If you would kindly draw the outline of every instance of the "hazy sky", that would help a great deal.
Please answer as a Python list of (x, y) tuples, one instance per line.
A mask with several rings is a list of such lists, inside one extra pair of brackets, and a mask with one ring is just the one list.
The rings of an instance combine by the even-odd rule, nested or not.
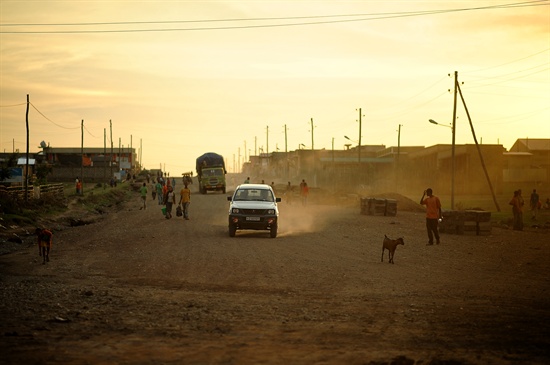
[[(263, 151), (285, 150), (285, 124), (288, 150), (312, 147), (312, 117), (314, 149), (343, 149), (347, 136), (356, 141), (359, 135), (359, 107), (362, 111), (362, 144), (398, 145), (397, 126), (401, 125), (401, 146), (451, 143), (451, 129), (427, 123), (430, 118), (447, 125), (452, 122), (454, 74), (455, 70), (479, 141), (485, 144), (501, 143), (508, 150), (517, 138), (550, 138), (550, 1), (415, 1), (411, 0), (349, 1), (123, 1), (50, 1), (0, 0), (0, 151), (25, 150), (26, 140), (25, 118), (27, 93), (32, 104), (29, 114), (31, 152), (37, 152), (41, 140), (53, 147), (80, 147), (82, 119), (85, 125), (84, 146), (103, 147), (105, 128), (109, 139), (109, 120), (113, 120), (113, 145), (143, 145), (142, 158), (145, 169), (165, 166), (172, 176), (195, 169), (195, 158), (206, 152), (218, 152), (226, 158), (231, 172), (234, 160)], [(473, 143), (467, 115), (459, 102), (456, 144)]]

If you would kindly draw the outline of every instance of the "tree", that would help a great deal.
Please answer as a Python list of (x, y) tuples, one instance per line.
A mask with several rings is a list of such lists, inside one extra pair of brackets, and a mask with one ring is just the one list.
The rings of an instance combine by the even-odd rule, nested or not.
[(10, 179), (12, 175), (12, 168), (16, 167), (17, 165), (17, 161), (18, 155), (16, 154), (11, 154), (7, 160), (1, 161), (0, 162), (0, 181), (7, 180), (5, 179)]
[(37, 184), (41, 185), (47, 183), (47, 176), (53, 171), (52, 166), (46, 163), (43, 163), (36, 166), (36, 174)]

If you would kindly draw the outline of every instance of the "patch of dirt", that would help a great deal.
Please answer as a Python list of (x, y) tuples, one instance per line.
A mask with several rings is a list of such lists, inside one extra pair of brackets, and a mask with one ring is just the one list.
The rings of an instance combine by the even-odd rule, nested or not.
[[(518, 232), (494, 227), (490, 236), (442, 235), (442, 244), (428, 247), (423, 211), (416, 211), (413, 204), (397, 195), (385, 194), (378, 196), (398, 200), (398, 215), (390, 217), (360, 215), (358, 203), (335, 204), (312, 199), (305, 208), (298, 200), (281, 202), (279, 236), (273, 239), (264, 231), (238, 231), (236, 237), (229, 237), (227, 229), (227, 202), (225, 194), (203, 194), (193, 193), (189, 220), (164, 218), (157, 202), (149, 198), (147, 210), (140, 210), (139, 196), (119, 208), (104, 212), (96, 223), (72, 227), (65, 224), (55, 231), (50, 263), (43, 264), (34, 244), (0, 256), (0, 348), (2, 363), (13, 364), (143, 364), (282, 364), (547, 364), (550, 360), (550, 284), (550, 242), (547, 231)], [(405, 237), (405, 245), (397, 247), (394, 265), (388, 263), (387, 251), (381, 258), (383, 236)]]

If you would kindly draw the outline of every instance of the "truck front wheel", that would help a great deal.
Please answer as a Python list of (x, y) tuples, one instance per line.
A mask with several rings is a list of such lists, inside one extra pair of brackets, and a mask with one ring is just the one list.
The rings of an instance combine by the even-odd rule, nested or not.
[(236, 231), (236, 226), (232, 224), (229, 224), (229, 236), (231, 237), (235, 237)]
[(278, 225), (273, 225), (272, 227), (271, 225), (270, 232), (270, 236), (271, 238), (275, 238), (277, 237)]

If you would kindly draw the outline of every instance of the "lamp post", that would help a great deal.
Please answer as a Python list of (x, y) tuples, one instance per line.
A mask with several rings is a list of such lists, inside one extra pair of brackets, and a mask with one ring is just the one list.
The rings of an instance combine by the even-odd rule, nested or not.
[(433, 124), (445, 127), (451, 128), (452, 132), (452, 141), (451, 164), (451, 210), (454, 210), (455, 182), (455, 129), (456, 125), (455, 122), (455, 118), (453, 118), (453, 122), (452, 125), (448, 125), (440, 124), (432, 119), (429, 119), (429, 122)]

